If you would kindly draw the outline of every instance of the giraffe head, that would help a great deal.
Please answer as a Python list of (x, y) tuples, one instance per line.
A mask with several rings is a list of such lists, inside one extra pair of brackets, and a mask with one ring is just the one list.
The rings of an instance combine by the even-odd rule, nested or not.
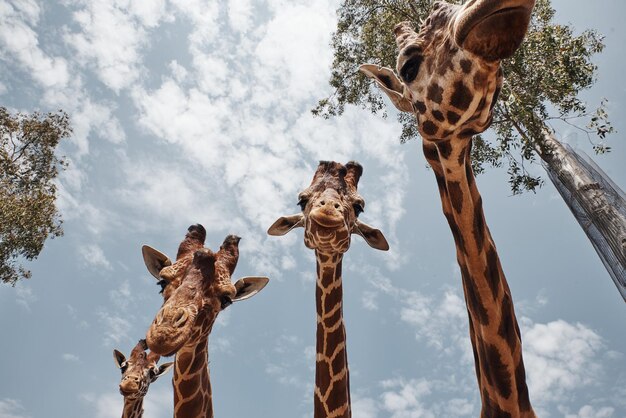
[(316, 171), (310, 186), (299, 194), (299, 203), (303, 213), (279, 218), (268, 230), (268, 235), (283, 235), (297, 227), (305, 227), (304, 240), (306, 246), (321, 253), (345, 253), (349, 248), (352, 234), (356, 233), (362, 236), (371, 247), (382, 250), (388, 250), (389, 246), (381, 231), (362, 223), (358, 218), (359, 214), (364, 211), (365, 203), (357, 191), (358, 182), (363, 172), (362, 166), (355, 162), (350, 162), (345, 165), (335, 162), (321, 161)]
[(225, 238), (219, 250), (215, 253), (204, 247), (205, 231), (201, 225), (194, 225), (189, 228), (185, 238), (179, 246), (176, 262), (172, 263), (168, 258), (158, 251), (144, 247), (144, 259), (149, 270), (157, 278), (164, 289), (165, 302), (157, 314), (148, 331), (146, 339), (150, 350), (161, 355), (172, 355), (185, 345), (195, 344), (203, 338), (207, 337), (219, 312), (234, 302), (248, 299), (260, 291), (270, 280), (265, 277), (245, 277), (232, 284), (231, 278), (236, 266), (239, 254), (238, 245), (240, 238), (232, 234)]
[(149, 385), (166, 372), (173, 366), (172, 362), (157, 366), (160, 356), (154, 353), (146, 353), (147, 348), (146, 341), (142, 339), (138, 343), (133, 349), (128, 359), (119, 350), (114, 350), (114, 359), (122, 374), (121, 382), (119, 386), (120, 392), (127, 399), (135, 400), (144, 397), (148, 390)]
[(491, 124), (493, 108), (502, 85), (502, 72), (500, 68), (500, 60), (511, 56), (520, 45), (527, 30), (535, 0), (468, 0), (462, 7), (442, 1), (435, 2), (431, 13), (418, 32), (414, 31), (410, 22), (403, 22), (397, 25), (394, 30), (399, 51), (396, 67), (399, 77), (391, 69), (370, 64), (361, 65), (360, 71), (375, 81), (400, 111), (411, 112), (416, 115), (420, 135), (426, 140), (439, 140), (454, 137), (470, 137), (487, 129)]

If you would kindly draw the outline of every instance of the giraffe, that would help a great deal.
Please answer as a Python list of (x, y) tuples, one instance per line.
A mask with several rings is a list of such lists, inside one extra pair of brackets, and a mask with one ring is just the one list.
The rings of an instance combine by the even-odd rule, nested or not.
[(435, 2), (431, 13), (416, 34), (410, 22), (401, 22), (393, 29), (399, 50), (396, 67), (399, 77), (391, 69), (369, 64), (362, 65), (359, 70), (374, 80), (400, 111), (414, 113), (423, 142), (423, 152), (435, 175), (442, 203), (442, 208), (454, 238), (469, 320), (469, 332), (474, 354), (475, 368), (482, 403), (481, 417), (535, 417), (527, 389), (521, 339), (510, 290), (504, 275), (495, 245), (485, 221), (481, 196), (476, 185), (470, 161), (473, 135), (485, 131), (492, 123), (492, 112), (502, 85), (503, 76), (499, 61), (512, 55), (520, 45), (526, 33), (535, 0), (470, 0), (461, 6), (441, 1)]
[(245, 277), (232, 284), (231, 279), (239, 257), (238, 245), (240, 238), (234, 235), (227, 236), (216, 254), (204, 246), (206, 231), (200, 224), (190, 226), (184, 240), (180, 243), (175, 263), (162, 253), (145, 245), (143, 249), (144, 260), (149, 271), (158, 279), (163, 291), (164, 303), (157, 314), (146, 335), (147, 344), (151, 351), (166, 356), (175, 355), (173, 386), (174, 390), (174, 418), (213, 417), (212, 395), (208, 365), (208, 338), (219, 312), (235, 302), (247, 299), (258, 293), (270, 280), (265, 277)]
[(297, 227), (304, 227), (304, 242), (307, 247), (315, 250), (317, 270), (316, 293), (317, 327), (314, 402), (314, 418), (351, 417), (348, 364), (346, 346), (346, 335), (343, 317), (342, 265), (343, 255), (349, 248), (352, 233), (360, 234), (371, 247), (381, 250), (388, 250), (389, 246), (381, 231), (362, 223), (358, 218), (365, 205), (363, 198), (357, 193), (357, 185), (362, 173), (362, 166), (355, 162), (350, 162), (344, 165), (335, 162), (321, 161), (315, 173), (311, 185), (299, 194), (299, 203), (303, 213), (279, 218), (268, 230), (269, 235), (283, 235)]
[(172, 367), (174, 363), (170, 362), (157, 366), (160, 356), (154, 353), (146, 353), (147, 347), (146, 342), (143, 338), (137, 344), (131, 352), (129, 359), (126, 359), (125, 355), (118, 350), (114, 350), (114, 359), (122, 374), (121, 382), (119, 386), (120, 392), (124, 397), (124, 405), (122, 414), (122, 418), (141, 418), (143, 415), (143, 399), (147, 393), (150, 384), (155, 381)]

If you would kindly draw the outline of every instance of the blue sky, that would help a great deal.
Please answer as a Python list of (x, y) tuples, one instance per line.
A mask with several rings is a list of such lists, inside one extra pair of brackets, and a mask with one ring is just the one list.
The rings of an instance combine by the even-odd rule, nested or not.
[[(146, 329), (162, 302), (155, 282), (142, 264), (140, 245), (149, 244), (172, 256), (188, 225), (201, 222), (208, 231), (207, 245), (215, 249), (229, 232), (242, 236), (240, 261), (235, 276), (268, 275), (272, 281), (256, 298), (234, 305), (220, 315), (209, 342), (216, 417), (311, 417), (314, 356), (314, 256), (303, 244), (301, 232), (278, 238), (265, 236), (266, 229), (279, 216), (297, 212), (297, 193), (308, 185), (318, 160), (359, 161), (365, 167), (359, 190), (367, 202), (362, 220), (383, 230), (391, 245), (389, 253), (376, 252), (357, 237), (344, 261), (344, 299), (355, 418), (477, 417), (479, 407), (464, 305), (452, 237), (443, 217), (433, 175), (426, 167), (418, 142), (399, 145), (399, 123), (350, 107), (340, 119), (314, 119), (308, 110), (329, 93), (330, 39), (335, 23), (336, 0), (255, 0), (211, 1), (189, 0), (113, 1), (77, 0), (0, 0), (0, 104), (19, 111), (64, 109), (72, 115), (75, 135), (60, 148), (71, 164), (59, 181), (59, 201), (66, 236), (49, 241), (39, 259), (29, 265), (34, 277), (13, 287), (0, 286), (0, 418), (51, 417), (120, 417), (122, 399), (117, 390), (120, 376), (111, 356), (114, 347), (127, 354)], [(550, 183), (534, 194), (511, 197), (505, 170), (495, 170), (478, 178), (486, 213), (510, 285), (522, 330), (531, 400), (541, 417), (598, 418), (626, 416), (626, 335), (623, 330), (624, 303), (589, 242)], [(595, 2), (553, 0), (559, 22), (571, 22), (577, 31), (594, 27), (606, 36), (606, 51), (597, 57), (598, 83), (583, 96), (593, 106), (606, 96), (612, 120), (620, 133), (610, 138), (611, 155), (593, 158), (623, 189), (626, 185), (625, 121), (626, 91), (623, 82), (626, 30), (622, 24), (626, 6), (618, 0)], [(145, 403), (147, 418), (170, 417), (173, 409), (169, 375), (152, 384)], [(592, 154), (587, 138), (572, 129), (558, 131), (566, 143)]]

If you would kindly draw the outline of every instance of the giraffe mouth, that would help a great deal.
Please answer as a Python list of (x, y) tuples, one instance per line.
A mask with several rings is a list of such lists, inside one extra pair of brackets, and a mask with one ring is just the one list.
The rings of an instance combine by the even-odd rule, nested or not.
[(139, 398), (142, 394), (136, 390), (132, 390), (124, 389), (120, 387), (119, 391), (122, 396), (131, 400)]
[(188, 340), (192, 332), (191, 327), (178, 328), (167, 325), (156, 326), (152, 325), (148, 331), (146, 339), (149, 349), (156, 354), (167, 357), (174, 355)]
[(310, 220), (319, 227), (327, 229), (336, 229), (344, 224), (344, 217), (337, 214), (329, 213), (323, 210), (317, 210), (311, 212), (309, 216)]

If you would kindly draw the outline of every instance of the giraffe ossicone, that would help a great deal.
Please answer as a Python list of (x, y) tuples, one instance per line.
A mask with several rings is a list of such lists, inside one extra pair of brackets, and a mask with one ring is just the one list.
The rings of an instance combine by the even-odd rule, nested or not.
[(322, 161), (317, 168), (310, 186), (299, 194), (299, 203), (303, 213), (279, 218), (268, 230), (269, 235), (283, 235), (298, 227), (304, 227), (304, 242), (307, 247), (315, 250), (317, 269), (316, 294), (317, 328), (314, 403), (314, 418), (346, 418), (351, 417), (348, 364), (346, 346), (346, 336), (343, 315), (342, 265), (343, 255), (349, 248), (352, 234), (361, 235), (371, 247), (381, 250), (388, 250), (389, 246), (381, 231), (363, 223), (358, 218), (359, 214), (364, 211), (365, 203), (357, 191), (358, 182), (363, 172), (361, 165), (355, 162), (350, 162), (345, 165), (336, 162)]
[(161, 356), (151, 352), (146, 354), (147, 347), (146, 342), (142, 338), (133, 349), (128, 359), (124, 354), (117, 350), (113, 351), (115, 363), (122, 373), (122, 378), (119, 387), (120, 392), (124, 398), (124, 405), (122, 414), (122, 418), (141, 418), (143, 414), (143, 399), (146, 395), (150, 384), (166, 373), (174, 364), (173, 362), (165, 363), (161, 365), (157, 364)]
[(527, 30), (535, 0), (470, 0), (461, 6), (439, 1), (434, 3), (433, 10), (417, 33), (408, 21), (397, 24), (394, 30), (399, 51), (396, 65), (397, 75), (392, 69), (366, 63), (360, 67), (361, 72), (376, 82), (399, 110), (414, 113), (422, 137), (424, 154), (436, 177), (443, 210), (455, 241), (469, 320), (469, 332), (475, 359), (475, 368), (482, 404), (481, 417), (535, 418), (529, 397), (522, 354), (521, 336), (515, 314), (510, 290), (502, 269), (495, 245), (485, 221), (481, 196), (476, 185), (471, 165), (472, 136), (486, 130), (492, 122), (493, 110), (503, 83), (500, 60), (511, 56), (521, 44)]
[(212, 397), (208, 365), (208, 338), (218, 314), (234, 302), (246, 300), (260, 292), (270, 280), (266, 277), (244, 277), (233, 284), (231, 280), (239, 258), (239, 237), (232, 235), (227, 236), (216, 253), (205, 247), (206, 230), (200, 225), (192, 225), (180, 245), (174, 262), (158, 250), (145, 246), (142, 250), (146, 266), (162, 287), (164, 302), (147, 332), (146, 341), (151, 351), (165, 356), (176, 355), (175, 359), (173, 385), (174, 389), (174, 418), (213, 417)]

